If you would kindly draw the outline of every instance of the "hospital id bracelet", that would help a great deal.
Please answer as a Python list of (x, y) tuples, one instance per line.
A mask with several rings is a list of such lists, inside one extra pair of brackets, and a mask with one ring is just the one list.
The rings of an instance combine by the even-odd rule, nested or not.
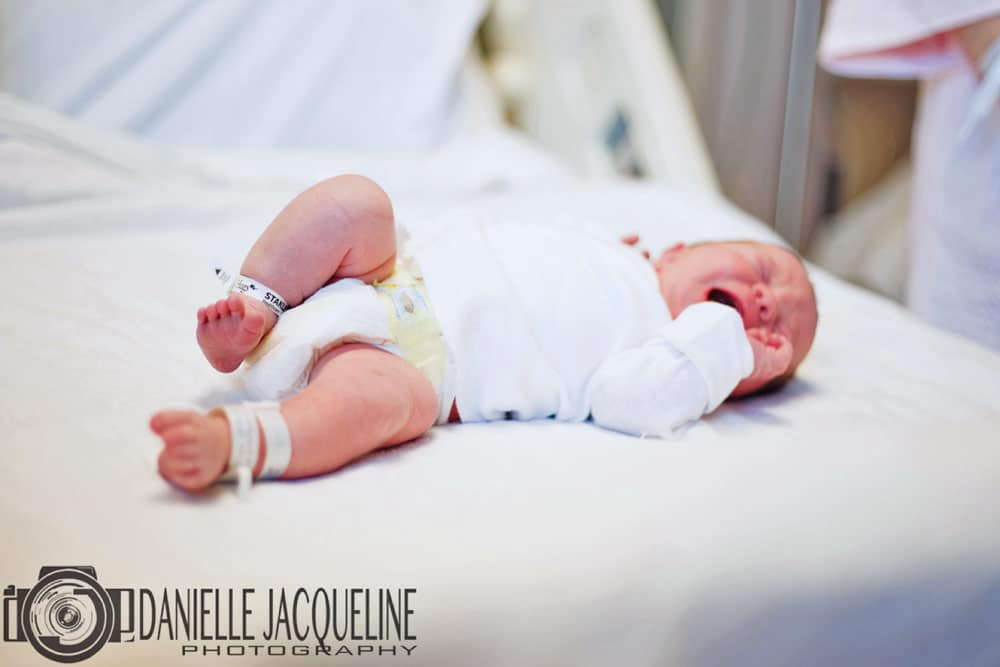
[(241, 275), (236, 275), (234, 279), (224, 268), (216, 267), (215, 272), (217, 277), (226, 287), (226, 292), (241, 294), (262, 302), (278, 317), (288, 309), (287, 301), (274, 290), (251, 278)]
[(224, 414), (229, 424), (231, 445), (229, 463), (226, 470), (221, 478), (222, 481), (236, 481), (238, 495), (244, 496), (252, 483), (252, 471), (259, 453), (260, 440), (257, 422), (254, 412), (243, 406), (224, 406), (214, 410), (209, 414), (216, 414), (220, 411)]
[[(252, 472), (260, 453), (260, 447), (264, 446), (264, 460), (259, 479), (272, 479), (280, 477), (288, 467), (291, 459), (291, 439), (287, 425), (280, 411), (280, 405), (272, 400), (217, 408), (209, 413), (217, 416), (220, 412), (229, 422), (231, 446), (229, 463), (220, 481), (236, 481), (238, 496), (245, 496), (253, 481)], [(260, 436), (262, 430), (264, 438), (262, 443)]]
[(286, 423), (280, 411), (279, 403), (270, 401), (248, 404), (254, 410), (265, 437), (265, 453), (263, 465), (259, 479), (274, 479), (280, 477), (289, 466), (292, 451), (290, 434)]

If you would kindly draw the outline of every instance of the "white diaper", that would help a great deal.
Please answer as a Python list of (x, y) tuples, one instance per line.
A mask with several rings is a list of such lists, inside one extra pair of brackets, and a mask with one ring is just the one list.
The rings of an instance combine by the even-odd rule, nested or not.
[(371, 285), (355, 279), (342, 279), (320, 289), (301, 304), (284, 312), (274, 327), (246, 359), (240, 376), (248, 394), (256, 400), (282, 400), (306, 388), (312, 369), (320, 357), (332, 348), (347, 343), (359, 342), (373, 345), (397, 355), (416, 366), (430, 381), (439, 399), (439, 423), (447, 422), (454, 398), (453, 361), (430, 303), (419, 268), (410, 254), (402, 254), (397, 261), (396, 272), (385, 281)]

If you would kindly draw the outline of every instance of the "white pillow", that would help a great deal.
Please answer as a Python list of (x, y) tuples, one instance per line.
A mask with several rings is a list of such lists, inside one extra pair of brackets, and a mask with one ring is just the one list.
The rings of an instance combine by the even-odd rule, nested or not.
[(132, 131), (166, 144), (215, 148), (290, 148), (377, 150), (422, 149), (442, 141), (462, 125), (464, 100), (461, 74), (473, 34), (485, 10), (487, 0), (302, 0), (298, 1), (222, 0), (195, 3), (189, 0), (1, 0), (0, 5), (0, 88), (104, 128)]

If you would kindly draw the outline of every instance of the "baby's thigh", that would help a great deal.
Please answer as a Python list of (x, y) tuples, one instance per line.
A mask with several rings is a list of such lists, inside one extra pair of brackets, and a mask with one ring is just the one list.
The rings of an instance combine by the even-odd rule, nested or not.
[(430, 381), (415, 366), (398, 356), (375, 346), (361, 343), (352, 343), (339, 346), (325, 353), (312, 370), (306, 394), (314, 396), (323, 412), (341, 413), (352, 421), (366, 424), (383, 433), (387, 441), (383, 444), (398, 444), (420, 436), (435, 423), (438, 413), (438, 398)]
[(372, 180), (360, 175), (342, 175), (323, 181), (307, 191), (306, 196), (315, 212), (326, 221), (326, 232), (338, 246), (347, 250), (335, 274), (336, 278), (351, 277), (367, 282), (384, 279), (390, 275), (394, 267), (396, 251), (396, 231), (392, 205), (386, 193)]

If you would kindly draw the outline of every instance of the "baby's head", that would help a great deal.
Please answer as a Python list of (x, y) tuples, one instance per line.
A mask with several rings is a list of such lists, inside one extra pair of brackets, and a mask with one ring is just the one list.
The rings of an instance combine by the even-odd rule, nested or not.
[(818, 319), (815, 294), (802, 261), (791, 251), (776, 245), (752, 241), (708, 242), (689, 245), (678, 244), (666, 250), (654, 263), (659, 277), (661, 291), (673, 316), (677, 317), (686, 306), (705, 301), (716, 301), (735, 308), (740, 314), (749, 337), (762, 344), (756, 347), (764, 351), (766, 371), (759, 368), (736, 387), (731, 396), (742, 396), (779, 386), (790, 378), (811, 347)]

